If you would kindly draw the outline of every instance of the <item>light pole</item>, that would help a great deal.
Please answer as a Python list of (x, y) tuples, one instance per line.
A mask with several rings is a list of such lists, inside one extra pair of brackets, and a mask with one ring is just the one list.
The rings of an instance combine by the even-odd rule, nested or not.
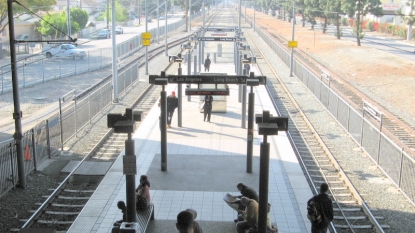
[[(295, 0), (293, 0), (293, 13), (292, 30), (292, 41), (294, 41), (295, 24), (295, 19), (296, 21), (295, 14)], [(291, 48), (291, 52), (290, 69), (290, 77), (293, 77), (293, 63), (294, 51), (294, 47)]]
[[(182, 127), (182, 84), (180, 83), (178, 83), (178, 127)], [(179, 76), (182, 75), (182, 71), (181, 64), (183, 61), (182, 54), (180, 53), (178, 53), (177, 57), (172, 57), (172, 59), (170, 59), (170, 62), (178, 63), (179, 64), (178, 73)]]

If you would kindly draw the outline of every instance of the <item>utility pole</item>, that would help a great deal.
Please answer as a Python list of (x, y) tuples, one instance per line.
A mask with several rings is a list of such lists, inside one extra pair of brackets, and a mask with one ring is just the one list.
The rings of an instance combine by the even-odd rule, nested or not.
[(109, 8), (110, 0), (107, 0), (107, 29), (109, 29), (109, 15), (110, 17)]
[(15, 132), (13, 136), (15, 141), (17, 158), (19, 185), (22, 188), (26, 188), (26, 180), (24, 168), (24, 161), (22, 139), (23, 138), (21, 121), (22, 115), (20, 108), (19, 91), (19, 87), (17, 71), (16, 54), (15, 40), (14, 27), (14, 22), (12, 4), (13, 0), (7, 0), (8, 13), (9, 29), (10, 50), (11, 62), (11, 71), (12, 77), (13, 95), (14, 109), (13, 118), (15, 121)]
[(359, 29), (361, 28), (360, 25), (361, 24), (360, 21), (360, 14), (361, 4), (361, 0), (358, 0), (357, 5), (357, 23), (356, 28), (357, 26), (356, 30), (357, 44), (359, 46), (361, 46), (360, 37), (361, 30)]

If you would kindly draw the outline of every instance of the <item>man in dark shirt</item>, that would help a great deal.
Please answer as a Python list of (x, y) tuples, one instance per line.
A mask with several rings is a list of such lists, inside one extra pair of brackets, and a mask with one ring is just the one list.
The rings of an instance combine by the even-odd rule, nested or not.
[(204, 112), (204, 121), (206, 121), (206, 117), (207, 117), (207, 121), (210, 122), (211, 114), (212, 110), (212, 106), (213, 98), (211, 95), (206, 95), (204, 101), (204, 108), (203, 106)]
[(328, 227), (330, 223), (333, 219), (333, 208), (332, 201), (326, 193), (328, 190), (328, 186), (326, 183), (322, 183), (320, 187), (320, 193), (316, 196), (312, 197), (307, 203), (307, 205), (310, 201), (314, 201), (317, 205), (318, 211), (321, 214), (322, 220), (321, 222), (316, 222), (318, 221), (311, 222), (311, 232), (314, 233), (326, 233)]
[[(237, 189), (241, 192), (241, 195), (235, 196), (234, 197), (234, 198), (238, 198), (247, 197), (247, 198), (255, 200), (258, 204), (259, 202), (259, 197), (256, 191), (252, 188), (242, 183), (238, 183), (237, 185)], [(234, 202), (239, 204), (239, 208), (240, 210), (244, 210), (245, 208), (245, 206), (240, 203), (240, 200)], [(236, 219), (235, 223), (237, 221)]]
[(173, 91), (170, 96), (167, 97), (167, 127), (170, 128), (171, 128), (171, 123), (172, 117), (176, 108), (178, 107), (178, 99), (175, 95), (175, 92)]

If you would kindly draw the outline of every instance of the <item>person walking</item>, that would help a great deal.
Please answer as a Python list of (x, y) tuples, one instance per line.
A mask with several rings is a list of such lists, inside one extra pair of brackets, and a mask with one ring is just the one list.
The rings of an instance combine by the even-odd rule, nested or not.
[(175, 110), (178, 106), (178, 99), (175, 95), (175, 93), (176, 92), (172, 91), (171, 95), (167, 97), (167, 127), (170, 128), (171, 128), (171, 121)]
[(333, 219), (333, 208), (332, 201), (326, 193), (328, 190), (328, 184), (324, 183), (320, 185), (320, 192), (317, 196), (312, 197), (307, 203), (308, 208), (313, 202), (316, 209), (317, 214), (318, 216), (312, 221), (311, 219), (311, 232), (314, 233), (326, 233), (328, 227), (330, 223)]
[(211, 114), (212, 110), (212, 106), (213, 98), (211, 95), (205, 95), (203, 110), (204, 108), (204, 121), (206, 121), (206, 115), (207, 117), (207, 121), (210, 122)]
[(206, 73), (206, 69), (208, 73), (209, 72), (211, 61), (209, 58), (209, 57), (208, 55), (204, 62), (205, 71)]

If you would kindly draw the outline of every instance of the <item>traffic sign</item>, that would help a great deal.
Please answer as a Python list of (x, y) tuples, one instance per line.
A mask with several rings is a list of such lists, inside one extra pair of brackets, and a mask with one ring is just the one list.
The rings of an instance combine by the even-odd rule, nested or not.
[(288, 47), (291, 48), (297, 48), (298, 44), (298, 41), (288, 41)]
[(143, 32), (142, 35), (142, 39), (151, 39), (151, 33), (149, 32)]
[(141, 37), (142, 39), (142, 45), (145, 46), (150, 46), (151, 44), (151, 33), (149, 32), (143, 32)]

